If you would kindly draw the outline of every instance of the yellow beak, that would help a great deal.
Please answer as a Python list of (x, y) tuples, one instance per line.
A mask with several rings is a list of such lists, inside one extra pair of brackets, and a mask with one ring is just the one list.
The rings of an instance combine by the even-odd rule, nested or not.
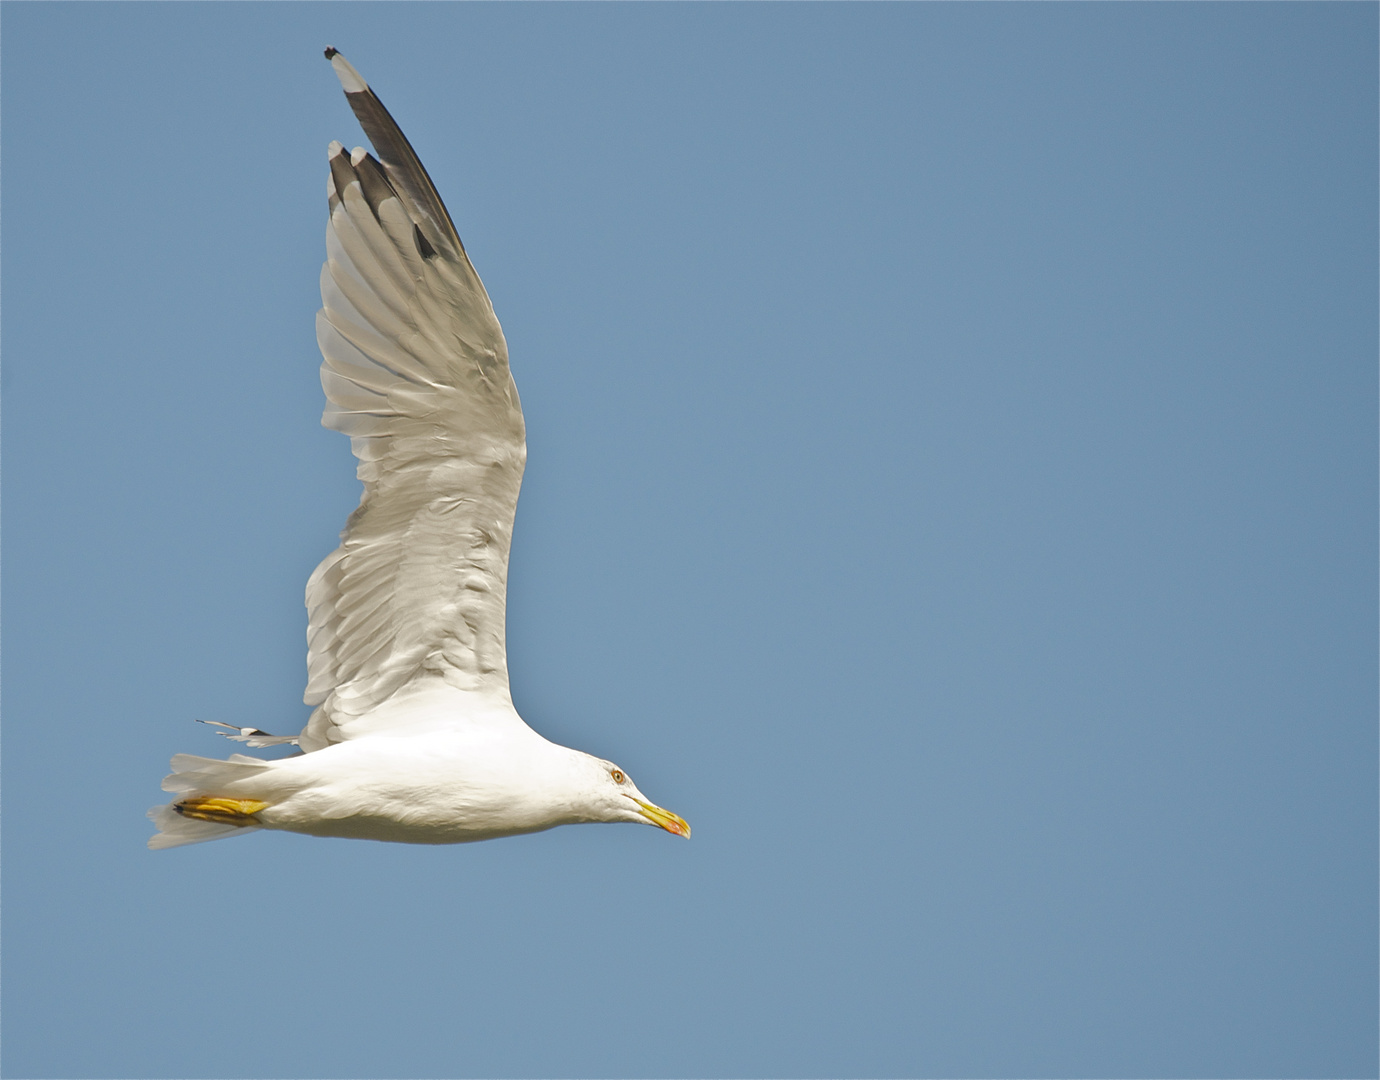
[(639, 806), (640, 813), (652, 823), (674, 834), (687, 838), (691, 835), (691, 828), (684, 819), (674, 813), (639, 799), (633, 799)]

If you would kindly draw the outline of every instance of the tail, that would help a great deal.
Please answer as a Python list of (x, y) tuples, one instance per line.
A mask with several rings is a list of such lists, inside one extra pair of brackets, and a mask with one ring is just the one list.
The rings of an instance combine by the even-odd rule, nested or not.
[(253, 800), (226, 798), (228, 785), (253, 776), (257, 771), (270, 766), (268, 761), (237, 754), (224, 761), (183, 754), (172, 757), (172, 773), (161, 782), (165, 791), (182, 793), (183, 797), (172, 803), (152, 808), (147, 815), (161, 831), (148, 840), (148, 847), (153, 850), (208, 841), (258, 830), (253, 814), (267, 805)]

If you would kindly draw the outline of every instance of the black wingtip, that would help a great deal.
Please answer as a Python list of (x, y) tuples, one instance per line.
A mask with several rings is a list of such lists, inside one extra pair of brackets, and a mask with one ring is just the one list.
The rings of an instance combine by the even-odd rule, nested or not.
[(332, 46), (327, 46), (324, 52), (324, 56), (328, 61), (333, 59), (338, 54), (338, 50)]

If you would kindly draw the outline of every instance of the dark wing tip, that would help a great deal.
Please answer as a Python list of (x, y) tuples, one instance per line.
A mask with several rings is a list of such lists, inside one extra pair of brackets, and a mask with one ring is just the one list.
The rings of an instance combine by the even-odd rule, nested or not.
[(327, 46), (324, 51), (324, 55), (327, 60), (331, 60), (338, 54), (338, 50), (332, 46)]

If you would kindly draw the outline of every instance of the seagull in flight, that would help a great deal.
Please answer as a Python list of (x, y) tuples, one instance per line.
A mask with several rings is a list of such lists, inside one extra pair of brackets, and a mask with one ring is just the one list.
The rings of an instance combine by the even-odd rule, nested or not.
[(292, 743), (300, 752), (274, 761), (236, 754), (225, 760), (178, 754), (161, 786), (176, 797), (148, 814), (160, 831), (148, 843), (155, 850), (268, 828), (324, 836), (435, 844), (477, 841), (587, 822), (640, 822), (689, 838), (685, 819), (650, 802), (617, 764), (547, 741), (520, 719), (510, 696), (505, 640), (506, 581), (512, 526), (526, 457), (525, 426), (504, 337), (489, 297), (425, 168), (380, 99), (337, 49), (324, 52), (375, 152), (329, 145), (327, 256), (320, 280), (323, 307), (316, 317), (327, 427), (349, 435), (364, 492), (335, 549), (312, 573), (306, 587), (309, 653), (305, 702), (315, 708), (298, 736), (274, 736), (255, 728), (228, 728), (222, 734), (253, 747)]

